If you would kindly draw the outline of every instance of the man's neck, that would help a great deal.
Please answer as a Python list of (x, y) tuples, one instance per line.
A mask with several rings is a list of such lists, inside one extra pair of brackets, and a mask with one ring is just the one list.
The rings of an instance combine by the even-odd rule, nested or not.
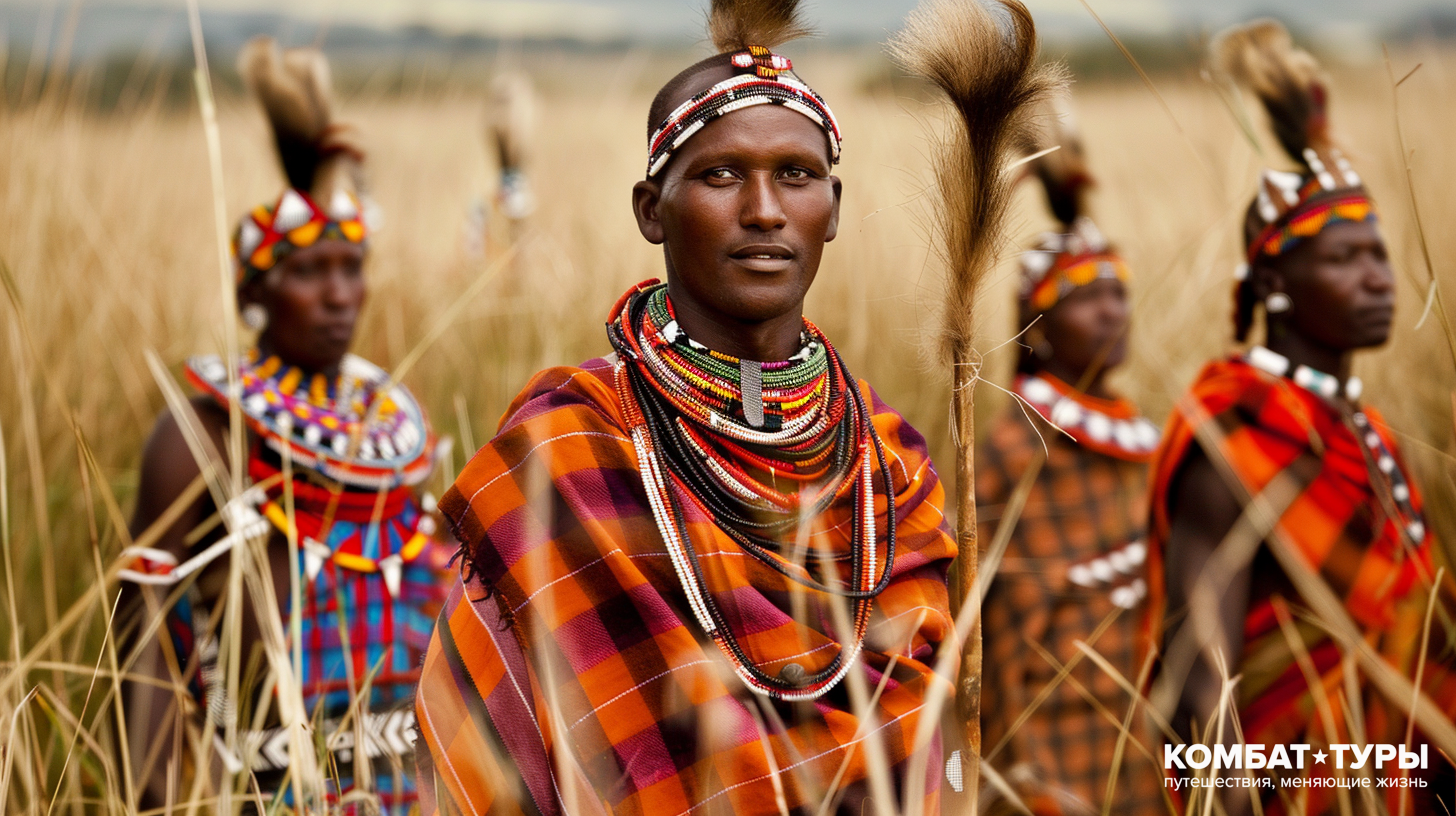
[(1319, 345), (1296, 333), (1287, 331), (1269, 339), (1267, 346), (1270, 350), (1283, 356), (1290, 361), (1290, 372), (1302, 365), (1323, 373), (1333, 375), (1343, 384), (1348, 380), (1351, 370), (1352, 354), (1347, 351), (1333, 349)]
[(674, 301), (673, 306), (678, 325), (695, 341), (719, 353), (743, 359), (762, 362), (774, 362), (788, 359), (800, 351), (803, 322), (801, 309), (765, 321), (749, 322), (727, 320), (699, 309), (691, 302)]
[(1088, 377), (1088, 372), (1084, 370), (1077, 370), (1054, 358), (1045, 362), (1043, 370), (1081, 393), (1100, 399), (1109, 399), (1112, 395), (1106, 390), (1105, 381), (1106, 369), (1100, 365), (1087, 383), (1082, 382)]
[(265, 334), (260, 336), (256, 344), (260, 357), (265, 359), (271, 356), (276, 356), (286, 366), (298, 368), (306, 376), (321, 374), (330, 380), (337, 378), (341, 369), (341, 360), (321, 368), (317, 368), (291, 360), (279, 352)]

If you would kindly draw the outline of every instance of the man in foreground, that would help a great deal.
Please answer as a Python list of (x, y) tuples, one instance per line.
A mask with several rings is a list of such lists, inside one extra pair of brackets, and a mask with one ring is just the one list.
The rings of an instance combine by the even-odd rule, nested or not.
[(951, 635), (945, 575), (956, 549), (941, 512), (943, 492), (920, 435), (850, 374), (827, 338), (801, 314), (825, 244), (836, 235), (841, 184), (830, 172), (839, 155), (839, 129), (826, 104), (791, 72), (790, 61), (767, 50), (799, 32), (790, 2), (764, 14), (755, 3), (714, 3), (712, 26), (719, 53), (670, 80), (652, 106), (649, 170), (632, 195), (642, 236), (664, 247), (668, 283), (646, 282), (630, 289), (609, 313), (610, 356), (538, 374), (508, 409), (497, 436), (474, 457), (440, 505), (462, 540), (463, 569), (426, 658), (418, 699), (422, 788), (434, 790), (440, 812), (800, 813), (898, 808), (910, 790), (935, 812), (941, 763), (937, 730), (921, 718), (928, 689), (943, 682), (931, 669), (939, 645)]

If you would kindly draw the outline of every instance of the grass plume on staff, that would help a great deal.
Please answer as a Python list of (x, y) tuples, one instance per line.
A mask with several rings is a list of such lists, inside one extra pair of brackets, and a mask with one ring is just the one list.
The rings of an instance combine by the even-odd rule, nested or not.
[[(1007, 171), (1008, 157), (1027, 137), (1033, 109), (1066, 83), (1060, 67), (1037, 63), (1038, 39), (1029, 10), (1018, 0), (1002, 0), (984, 5), (974, 0), (934, 0), (913, 12), (904, 31), (892, 42), (892, 52), (908, 71), (933, 81), (954, 108), (953, 127), (941, 147), (934, 167), (939, 196), (936, 227), (944, 246), (947, 275), (942, 312), (941, 355), (952, 369), (953, 433), (956, 443), (956, 513), (959, 556), (950, 597), (961, 604), (957, 623), (979, 610), (979, 599), (970, 598), (978, 570), (974, 492), (974, 389), (980, 366), (973, 346), (976, 294), (995, 266), (1013, 185)], [(965, 729), (968, 752), (979, 756), (980, 624), (976, 619), (962, 649), (956, 711)], [(974, 792), (977, 775), (974, 765), (966, 786)]]

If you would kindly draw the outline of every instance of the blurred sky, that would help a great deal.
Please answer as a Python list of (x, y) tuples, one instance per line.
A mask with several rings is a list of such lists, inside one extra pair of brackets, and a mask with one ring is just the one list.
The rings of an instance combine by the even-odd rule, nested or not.
[[(361, 25), (380, 29), (423, 25), (447, 34), (471, 33), (509, 37), (563, 37), (587, 40), (642, 40), (689, 45), (702, 39), (706, 0), (199, 0), (207, 21), (240, 15), (277, 14), (307, 20), (324, 20), (333, 25)], [(1260, 14), (1273, 14), (1304, 30), (1346, 37), (1376, 34), (1400, 24), (1418, 12), (1439, 8), (1456, 14), (1452, 0), (1088, 0), (1113, 30), (1125, 34), (1165, 34), (1177, 29), (1213, 27)], [(179, 0), (0, 0), (0, 36), (15, 42), (33, 35), (36, 20), (55, 16), (57, 28), (73, 6), (85, 17), (121, 20), (127, 12), (179, 14), (185, 5)], [(917, 0), (805, 0), (806, 17), (828, 38), (878, 41), (897, 29)], [(1099, 29), (1079, 0), (1026, 0), (1044, 33), (1051, 38), (1099, 34)], [(111, 30), (120, 39), (126, 38), (121, 30)]]

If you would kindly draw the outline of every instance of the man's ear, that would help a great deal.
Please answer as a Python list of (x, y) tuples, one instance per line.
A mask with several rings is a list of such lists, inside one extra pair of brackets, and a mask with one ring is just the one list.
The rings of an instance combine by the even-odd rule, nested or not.
[(261, 276), (257, 276), (240, 287), (236, 291), (236, 303), (239, 310), (253, 303), (262, 303), (259, 294)]
[(1261, 263), (1250, 270), (1250, 277), (1255, 298), (1261, 302), (1274, 292), (1286, 292), (1286, 283), (1283, 273), (1271, 264)]
[(837, 233), (842, 195), (842, 181), (836, 176), (832, 175), (828, 178), (832, 182), (833, 200), (831, 217), (826, 232), (825, 243), (832, 241), (837, 237)]
[(655, 245), (661, 245), (665, 239), (664, 229), (657, 214), (662, 192), (659, 182), (651, 180), (638, 181), (633, 187), (632, 194), (633, 211), (641, 234), (646, 240)]

